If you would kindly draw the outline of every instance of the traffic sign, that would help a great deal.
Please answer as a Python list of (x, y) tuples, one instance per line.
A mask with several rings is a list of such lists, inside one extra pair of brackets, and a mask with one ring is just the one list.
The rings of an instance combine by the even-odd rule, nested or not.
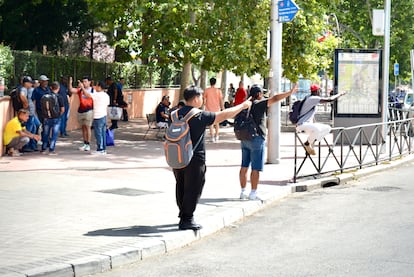
[(299, 8), (293, 0), (280, 0), (278, 3), (278, 20), (280, 23), (292, 21), (299, 9)]
[(396, 63), (394, 65), (394, 76), (398, 76), (399, 74), (399, 65), (400, 64)]

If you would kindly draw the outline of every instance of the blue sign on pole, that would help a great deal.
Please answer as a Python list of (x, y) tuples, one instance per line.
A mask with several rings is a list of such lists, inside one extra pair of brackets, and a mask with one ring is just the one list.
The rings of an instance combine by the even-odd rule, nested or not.
[(394, 76), (398, 76), (399, 74), (399, 65), (400, 64), (396, 63), (394, 65)]
[(292, 21), (299, 9), (299, 8), (293, 0), (282, 0), (278, 2), (278, 20), (280, 23)]

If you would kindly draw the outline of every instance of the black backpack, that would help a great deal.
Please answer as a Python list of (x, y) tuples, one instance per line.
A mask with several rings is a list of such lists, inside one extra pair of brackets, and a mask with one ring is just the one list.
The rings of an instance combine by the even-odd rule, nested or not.
[(256, 123), (251, 113), (250, 114), (250, 109), (245, 109), (240, 112), (235, 118), (234, 123), (234, 131), (235, 135), (238, 140), (251, 140), (256, 137), (259, 136), (259, 131)]
[(21, 109), (23, 108), (23, 104), (20, 97), (20, 89), (19, 87), (15, 87), (9, 94), (12, 101), (13, 108), (16, 113)]
[(56, 94), (54, 93), (46, 93), (41, 97), (40, 101), (41, 105), (41, 109), (43, 117), (43, 118), (47, 119), (51, 119), (60, 117), (60, 108), (58, 98)]

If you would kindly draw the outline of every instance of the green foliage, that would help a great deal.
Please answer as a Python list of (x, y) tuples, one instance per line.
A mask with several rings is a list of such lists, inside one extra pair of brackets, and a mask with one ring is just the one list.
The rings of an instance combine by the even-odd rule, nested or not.
[[(176, 75), (167, 70), (170, 66), (174, 67), (173, 72), (190, 62), (200, 69), (216, 72), (226, 69), (239, 75), (259, 73), (263, 76), (268, 76), (269, 66), (266, 50), (267, 33), (270, 27), (270, 0), (249, 1), (245, 0), (155, 0), (151, 1), (109, 0), (53, 0), (19, 1), (6, 0), (0, 2), (0, 37), (14, 48), (26, 49), (41, 48), (44, 44), (57, 49), (62, 37), (63, 30), (80, 34), (90, 28), (104, 32), (116, 50), (117, 60), (125, 62), (130, 59), (129, 53), (135, 52), (143, 65), (163, 73), (159, 75), (143, 72), (139, 75), (152, 80), (145, 85), (152, 86), (157, 78), (164, 80)], [(295, 82), (299, 76), (316, 80), (316, 73), (324, 69), (332, 77), (333, 54), (335, 48), (382, 48), (383, 37), (374, 37), (371, 30), (372, 8), (383, 8), (384, 0), (355, 1), (351, 0), (294, 0), (301, 9), (293, 21), (283, 24), (283, 54), (282, 59), (283, 75)], [(400, 64), (401, 77), (407, 81), (410, 75), (409, 51), (414, 43), (414, 1), (400, 0), (392, 0), (391, 34), (391, 64), (397, 60)], [(326, 36), (323, 41), (318, 38)], [(95, 69), (101, 73), (103, 69)]]
[[(384, 9), (384, 0), (359, 1), (343, 0), (337, 10), (343, 12), (337, 12), (337, 16), (341, 27), (342, 47), (347, 48), (383, 48), (384, 36), (372, 36), (372, 9)], [(403, 81), (408, 82), (411, 76), (411, 72), (409, 52), (413, 48), (414, 42), (414, 1), (400, 0), (393, 0), (391, 4), (390, 52), (390, 80), (394, 80), (392, 67), (394, 62), (398, 62), (400, 66), (400, 77)]]
[[(334, 27), (327, 20), (326, 15), (335, 3), (331, 2), (328, 3), (312, 0), (295, 1), (301, 9), (292, 22), (284, 23), (283, 44), (283, 58), (282, 64), (284, 71), (284, 76), (293, 81), (297, 81), (299, 76), (309, 79), (316, 80), (318, 71), (327, 70), (332, 77), (332, 67), (334, 50), (338, 45), (340, 41), (334, 31)], [(319, 42), (317, 39), (325, 35), (325, 40)]]
[(5, 0), (0, 6), (0, 17), (3, 19), (0, 22), (0, 37), (3, 42), (11, 46), (13, 49), (42, 51), (43, 46), (46, 45), (49, 50), (57, 50), (63, 41), (63, 35), (67, 32), (75, 32), (81, 34), (90, 28), (91, 24), (91, 17), (87, 16), (88, 12), (88, 8), (85, 0), (49, 0), (23, 1)]
[(11, 51), (9, 47), (5, 46), (2, 44), (0, 44), (0, 77), (4, 77), (6, 84), (7, 82), (11, 76), (11, 74), (13, 66), (14, 58)]

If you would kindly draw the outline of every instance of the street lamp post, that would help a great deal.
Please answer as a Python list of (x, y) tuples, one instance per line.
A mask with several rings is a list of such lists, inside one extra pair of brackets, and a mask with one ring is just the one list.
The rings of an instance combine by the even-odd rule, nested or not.
[[(282, 60), (282, 28), (283, 24), (278, 20), (278, 14), (279, 10), (278, 5), (278, 0), (271, 0), (271, 51), (270, 64), (271, 68), (270, 79), (270, 96), (272, 96), (280, 91), (281, 82)], [(280, 158), (280, 104), (279, 102), (269, 107), (268, 136), (269, 137), (267, 162), (271, 164), (280, 164)]]

